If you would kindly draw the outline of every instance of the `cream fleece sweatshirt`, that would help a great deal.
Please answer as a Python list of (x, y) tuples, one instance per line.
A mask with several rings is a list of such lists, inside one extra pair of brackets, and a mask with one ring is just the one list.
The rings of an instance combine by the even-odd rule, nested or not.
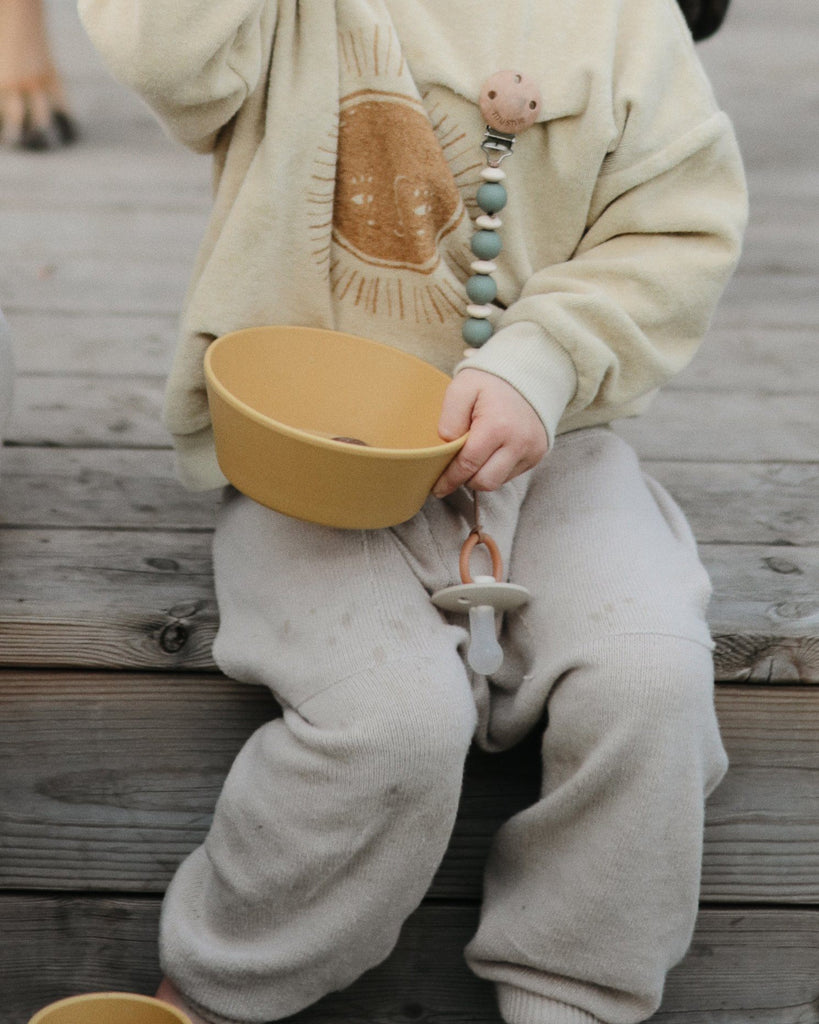
[[(209, 341), (234, 329), (269, 323), (331, 327), (394, 344), (454, 373), (465, 364), (496, 374), (517, 388), (537, 411), (550, 435), (642, 412), (654, 391), (691, 360), (737, 259), (747, 211), (742, 166), (729, 121), (718, 108), (675, 0), (515, 0), (491, 5), (465, 0), (78, 0), (83, 23), (115, 75), (138, 91), (179, 141), (215, 158), (214, 206), (185, 303), (180, 339), (167, 390), (165, 420), (174, 437), (183, 483), (199, 490), (225, 483), (215, 459), (202, 362)], [(494, 337), (467, 361), (462, 361), (466, 293), (484, 126), (476, 104), (483, 80), (505, 67), (523, 70), (538, 82), (544, 99), (538, 123), (519, 138), (505, 165), (509, 202), (504, 211)]]

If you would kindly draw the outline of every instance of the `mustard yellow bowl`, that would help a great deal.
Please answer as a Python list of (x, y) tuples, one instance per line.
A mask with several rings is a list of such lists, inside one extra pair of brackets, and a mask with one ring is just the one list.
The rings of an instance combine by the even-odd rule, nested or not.
[(165, 1003), (150, 997), (120, 992), (106, 992), (80, 995), (55, 1002), (36, 1013), (28, 1024), (191, 1024), (189, 1017), (181, 1011)]
[(297, 327), (256, 327), (234, 332), (215, 340), (206, 351), (205, 372), (218, 461), (225, 476), (238, 490), (266, 506), (296, 518), (340, 528), (371, 529), (395, 525), (411, 518), (423, 505), (435, 481), (466, 440), (441, 441), (436, 427), (450, 377), (426, 362), (381, 343), (334, 331)]

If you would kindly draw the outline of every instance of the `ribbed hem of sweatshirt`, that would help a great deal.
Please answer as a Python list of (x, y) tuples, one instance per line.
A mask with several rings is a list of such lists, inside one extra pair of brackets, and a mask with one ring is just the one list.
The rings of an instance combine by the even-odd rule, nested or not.
[(209, 425), (195, 432), (186, 434), (175, 434), (173, 438), (177, 461), (177, 472), (182, 485), (191, 491), (202, 491), (224, 487), (228, 482), (218, 464), (212, 427)]
[(504, 984), (498, 984), (497, 989), (498, 1005), (502, 1017), (509, 1024), (602, 1024), (598, 1018), (579, 1008), (564, 1004), (525, 990)]
[(468, 356), (456, 367), (456, 372), (467, 368), (480, 369), (500, 377), (519, 391), (535, 410), (544, 425), (551, 448), (557, 431), (558, 423), (576, 391), (577, 380), (575, 367), (568, 353), (551, 338), (544, 329), (534, 322), (515, 322), (497, 332), (484, 346)]

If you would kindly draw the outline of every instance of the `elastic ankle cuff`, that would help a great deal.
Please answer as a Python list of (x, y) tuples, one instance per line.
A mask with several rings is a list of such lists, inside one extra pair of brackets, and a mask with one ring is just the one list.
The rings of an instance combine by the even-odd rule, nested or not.
[(558, 1002), (528, 991), (504, 984), (498, 984), (497, 989), (498, 1004), (501, 1016), (509, 1024), (601, 1024), (600, 1019), (583, 1010)]

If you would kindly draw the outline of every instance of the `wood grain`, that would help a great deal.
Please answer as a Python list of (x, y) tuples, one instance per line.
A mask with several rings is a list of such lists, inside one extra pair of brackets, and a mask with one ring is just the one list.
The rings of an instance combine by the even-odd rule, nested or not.
[[(0, 529), (0, 665), (75, 666), (102, 668), (199, 669), (212, 667), (210, 649), (217, 622), (210, 557), (210, 532), (61, 529)], [(793, 547), (708, 544), (701, 551), (715, 590), (708, 618), (717, 641), (717, 678), (817, 682), (815, 644), (819, 611), (819, 547)], [(776, 658), (777, 672), (770, 672), (771, 657)]]
[[(0, 896), (0, 915), (11, 924), (0, 933), (0, 985), (5, 994), (0, 1024), (25, 1024), (31, 1014), (48, 1002), (83, 991), (124, 990), (151, 993), (160, 977), (155, 947), (159, 905), (157, 900)], [(702, 910), (689, 956), (670, 974), (662, 1007), (651, 1024), (689, 1024), (693, 1019), (718, 1024), (816, 1024), (819, 1018), (816, 1002), (816, 978), (819, 965), (819, 928), (816, 914), (797, 910)], [(387, 1024), (500, 1024), (491, 985), (473, 977), (462, 960), (462, 950), (478, 922), (475, 908), (434, 904), (420, 908), (408, 921), (392, 956), (345, 991), (334, 994), (293, 1018), (294, 1024), (370, 1024), (374, 1020)]]
[[(267, 691), (214, 676), (6, 672), (0, 673), (0, 828), (3, 839), (0, 888), (160, 892), (183, 856), (203, 839), (223, 778), (241, 745), (259, 725), (279, 713)], [(732, 768), (709, 802), (702, 897), (710, 902), (819, 902), (819, 825), (813, 781), (819, 768), (819, 709), (813, 692), (801, 687), (719, 687), (716, 704)], [(501, 755), (471, 754), (455, 836), (430, 893), (436, 899), (479, 899), (483, 867), (493, 835), (504, 821), (537, 800), (540, 776), (539, 739), (535, 736), (518, 748)]]
[[(94, 449), (23, 446), (7, 448), (3, 454), (2, 472), (5, 485), (0, 490), (0, 523), (6, 526), (101, 529), (203, 530), (212, 528), (220, 492), (190, 493), (177, 481), (172, 453), (164, 449), (141, 450), (113, 448)], [(685, 512), (700, 544), (758, 544), (805, 547), (819, 542), (819, 466), (812, 463), (772, 462), (750, 463), (644, 460), (644, 468), (671, 492)]]

